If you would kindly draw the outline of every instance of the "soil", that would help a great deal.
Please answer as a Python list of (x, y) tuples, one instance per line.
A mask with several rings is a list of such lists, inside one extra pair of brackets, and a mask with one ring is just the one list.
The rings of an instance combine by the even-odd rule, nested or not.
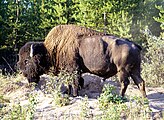
[[(36, 87), (33, 91), (29, 90), (27, 81), (26, 79), (22, 81), (20, 85), (21, 87), (13, 92), (7, 92), (6, 95), (10, 99), (10, 103), (16, 103), (20, 102), (22, 106), (28, 103), (27, 94), (32, 92), (37, 93), (37, 97), (36, 97), (38, 104), (37, 102), (36, 110), (34, 118), (36, 120), (61, 120), (69, 118), (69, 120), (76, 118), (77, 120), (80, 119), (81, 108), (82, 102), (85, 98), (84, 96), (87, 95), (88, 97), (88, 105), (90, 110), (90, 114), (92, 117), (86, 119), (91, 120), (92, 120), (93, 116), (100, 116), (102, 113), (98, 106), (98, 101), (97, 97), (101, 94), (103, 85), (108, 83), (116, 87), (118, 89), (115, 91), (119, 91), (119, 83), (110, 79), (108, 79), (104, 81), (100, 78), (96, 76), (88, 74), (84, 74), (83, 76), (84, 80), (84, 88), (80, 91), (79, 96), (74, 98), (70, 96), (71, 104), (66, 106), (60, 107), (55, 107), (53, 102), (54, 98), (51, 94), (45, 94), (41, 88), (45, 88), (44, 87), (45, 84), (48, 79), (47, 75), (43, 75), (39, 84), (39, 86), (43, 86), (41, 87)], [(164, 88), (160, 87), (146, 87), (147, 96), (149, 103), (150, 108), (152, 111), (152, 115), (151, 119), (154, 120), (160, 119), (164, 118), (164, 116), (162, 116), (162, 113), (164, 113)], [(137, 87), (132, 82), (128, 87), (128, 88), (126, 92), (126, 96), (141, 96), (141, 94)]]

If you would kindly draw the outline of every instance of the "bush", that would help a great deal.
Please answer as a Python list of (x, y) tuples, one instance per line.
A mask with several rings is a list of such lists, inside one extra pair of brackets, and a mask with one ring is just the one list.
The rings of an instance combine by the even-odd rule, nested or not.
[(35, 94), (31, 94), (30, 96), (29, 94), (28, 103), (28, 104), (24, 106), (21, 106), (20, 103), (16, 103), (16, 104), (14, 103), (11, 107), (10, 109), (10, 106), (2, 107), (4, 108), (0, 109), (0, 119), (7, 120), (33, 120), (34, 118), (34, 114), (36, 110), (37, 100), (35, 99), (36, 95)]
[(142, 69), (143, 67), (142, 72), (143, 79), (145, 79), (147, 85), (149, 85), (160, 86), (164, 84), (164, 53), (164, 40), (160, 37), (153, 36), (149, 30), (147, 28), (144, 32), (145, 37), (146, 35), (146, 40), (147, 40), (144, 46), (146, 49), (145, 55), (143, 56)]
[(62, 93), (61, 88), (64, 85), (68, 87), (70, 85), (72, 85), (73, 81), (75, 78), (77, 74), (77, 71), (72, 72), (74, 73), (69, 73), (65, 70), (61, 70), (57, 77), (56, 77), (53, 75), (50, 76), (50, 81), (47, 81), (46, 86), (44, 89), (44, 92), (47, 93), (52, 94), (53, 96), (55, 105), (62, 106), (69, 105), (70, 103), (69, 95), (65, 94)]
[(99, 106), (103, 113), (101, 116), (98, 116), (98, 119), (105, 120), (114, 120), (131, 119), (129, 120), (138, 119), (150, 119), (150, 117), (151, 111), (150, 111), (148, 99), (137, 97), (135, 96), (131, 98), (128, 98), (129, 102), (124, 102), (128, 100), (123, 98), (119, 96), (114, 93), (115, 88), (112, 86), (108, 84), (106, 85), (105, 85), (103, 89), (103, 93), (100, 96), (98, 100), (99, 100)]
[(88, 98), (86, 95), (83, 100), (82, 98), (82, 103), (80, 105), (81, 110), (80, 115), (83, 119), (92, 117), (91, 114), (91, 112), (89, 106)]
[(64, 80), (59, 77), (61, 76), (57, 77), (52, 75), (50, 75), (50, 80), (46, 82), (46, 84), (44, 88), (42, 88), (45, 94), (51, 94), (53, 96), (54, 100), (54, 104), (58, 106), (64, 106), (69, 104), (70, 100), (69, 101), (69, 96), (67, 95), (62, 94), (61, 91), (61, 87), (64, 81)]
[(125, 102), (126, 99), (125, 98), (121, 98), (123, 97), (118, 95), (113, 91), (115, 91), (115, 87), (109, 84), (105, 84), (103, 88), (102, 93), (98, 99), (99, 100), (100, 108), (108, 107), (109, 103), (115, 103), (119, 104)]

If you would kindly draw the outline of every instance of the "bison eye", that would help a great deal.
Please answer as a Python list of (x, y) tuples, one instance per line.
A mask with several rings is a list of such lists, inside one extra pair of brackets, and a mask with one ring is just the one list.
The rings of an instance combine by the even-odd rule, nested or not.
[(28, 64), (28, 60), (27, 59), (23, 62), (26, 64)]

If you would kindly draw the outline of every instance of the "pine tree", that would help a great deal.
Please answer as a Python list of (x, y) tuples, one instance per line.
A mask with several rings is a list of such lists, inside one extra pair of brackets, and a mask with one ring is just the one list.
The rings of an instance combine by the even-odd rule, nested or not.
[[(160, 5), (162, 6), (155, 6), (159, 11), (159, 17), (154, 17), (155, 21), (156, 21), (160, 23), (161, 30), (164, 30), (164, 6)], [(161, 38), (164, 39), (164, 32), (159, 33), (161, 34)]]

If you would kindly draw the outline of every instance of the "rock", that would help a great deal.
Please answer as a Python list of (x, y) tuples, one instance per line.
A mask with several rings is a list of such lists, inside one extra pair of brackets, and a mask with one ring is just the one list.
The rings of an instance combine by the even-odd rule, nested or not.
[(84, 76), (83, 74), (84, 84), (84, 88), (83, 86), (82, 91), (81, 89), (79, 93), (81, 96), (85, 96), (86, 95), (90, 98), (96, 98), (101, 94), (103, 86), (104, 85), (103, 82), (102, 82), (100, 77), (93, 75), (92, 76), (89, 74), (85, 74)]

